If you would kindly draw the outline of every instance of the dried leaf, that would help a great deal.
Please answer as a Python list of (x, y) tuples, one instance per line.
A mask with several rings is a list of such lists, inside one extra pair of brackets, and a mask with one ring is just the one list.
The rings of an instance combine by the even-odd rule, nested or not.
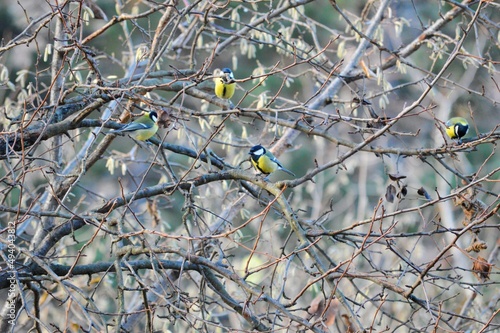
[(366, 77), (369, 79), (375, 76), (376, 75), (366, 64), (362, 59), (359, 63)]
[(479, 256), (474, 262), (472, 269), (473, 273), (479, 281), (483, 282), (487, 280), (489, 280), (489, 276), (493, 265), (487, 262), (487, 260)]
[(173, 110), (169, 108), (163, 108), (160, 112), (159, 110), (159, 115), (157, 123), (158, 123), (159, 127), (163, 128), (167, 128), (171, 125), (172, 121), (172, 112)]
[(471, 244), (470, 246), (465, 249), (468, 252), (472, 252), (470, 251), (476, 252), (476, 253), (481, 251), (482, 250), (487, 249), (487, 245), (486, 242), (478, 240)]
[(129, 110), (130, 107), (130, 110), (134, 108), (133, 104), (130, 100), (130, 103), (126, 106), (128, 106), (122, 113), (120, 116), (120, 123), (124, 124), (130, 122), (132, 118), (132, 114)]
[(345, 332), (348, 333), (353, 333), (357, 330), (355, 330), (353, 325), (350, 320), (350, 317), (345, 314), (344, 314), (341, 316), (343, 320), (345, 325), (346, 325), (347, 329)]
[(328, 327), (333, 326), (338, 311), (339, 303), (337, 299), (333, 299), (329, 300), (326, 311), (325, 309), (325, 302), (322, 295), (318, 295), (312, 302), (308, 310), (309, 313), (317, 317), (322, 316), (322, 320), (324, 324)]
[(388, 174), (389, 178), (393, 181), (399, 181), (399, 180), (407, 178), (407, 177), (403, 175), (393, 174)]
[(427, 200), (431, 201), (432, 199), (426, 190), (422, 187), (417, 190), (417, 194), (418, 194), (425, 197)]
[(160, 217), (158, 213), (157, 201), (155, 200), (151, 201), (148, 201), (147, 204), (147, 209), (149, 214), (152, 218), (152, 223), (153, 227), (158, 227), (156, 226), (160, 225), (161, 221)]
[[(478, 191), (475, 187), (469, 187), (466, 191), (461, 193), (453, 198), (453, 201), (456, 206), (461, 206), (463, 211), (464, 215), (463, 225), (467, 226), (471, 222), (477, 218), (475, 217), (482, 215), (487, 208), (487, 206), (480, 200), (476, 198)], [(461, 189), (456, 189), (455, 192), (460, 190)]]
[(404, 196), (408, 195), (407, 194), (407, 185), (404, 185), (401, 190), (401, 194)]
[(394, 202), (394, 198), (396, 194), (397, 191), (395, 186), (391, 184), (387, 187), (385, 197), (388, 202), (392, 203)]

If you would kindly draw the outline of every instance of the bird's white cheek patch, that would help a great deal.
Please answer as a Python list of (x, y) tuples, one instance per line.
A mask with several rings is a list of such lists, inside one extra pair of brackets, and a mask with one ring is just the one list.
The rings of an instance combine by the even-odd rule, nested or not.
[(151, 117), (154, 122), (157, 122), (157, 117), (155, 116), (153, 116)]
[(262, 149), (260, 149), (256, 151), (255, 150), (254, 155), (255, 155), (259, 156), (264, 154), (264, 150)]

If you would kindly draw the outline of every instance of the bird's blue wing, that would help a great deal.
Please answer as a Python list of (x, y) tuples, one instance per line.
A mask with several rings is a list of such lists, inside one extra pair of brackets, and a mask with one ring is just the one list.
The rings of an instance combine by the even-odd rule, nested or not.
[(153, 126), (146, 124), (133, 122), (126, 125), (120, 129), (109, 131), (112, 133), (117, 133), (130, 132), (140, 130), (144, 130), (149, 129)]
[(282, 164), (277, 160), (277, 158), (273, 156), (271, 159), (271, 160), (277, 164), (279, 168), (283, 168)]

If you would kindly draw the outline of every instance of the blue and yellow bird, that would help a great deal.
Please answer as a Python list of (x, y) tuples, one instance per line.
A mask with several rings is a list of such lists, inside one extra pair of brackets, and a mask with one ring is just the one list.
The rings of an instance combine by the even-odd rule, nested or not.
[(267, 150), (261, 145), (256, 145), (251, 148), (249, 153), (251, 157), (251, 161), (256, 170), (266, 175), (268, 175), (278, 170), (281, 170), (295, 177), (295, 174), (282, 166), (282, 165), (271, 152)]
[(109, 134), (115, 134), (119, 135), (128, 134), (132, 135), (136, 139), (141, 141), (145, 141), (149, 139), (154, 136), (158, 129), (157, 119), (158, 121), (158, 114), (154, 111), (146, 112), (146, 113), (134, 121), (124, 125), (119, 129), (110, 131)]
[(220, 75), (214, 78), (215, 88), (215, 93), (217, 97), (224, 99), (230, 99), (234, 94), (236, 85), (233, 72), (228, 68), (224, 68), (220, 71)]
[(461, 143), (461, 138), (465, 136), (468, 132), (469, 128), (469, 125), (466, 119), (462, 117), (454, 117), (450, 119), (445, 123), (446, 129), (446, 134), (452, 139), (458, 139), (458, 143)]

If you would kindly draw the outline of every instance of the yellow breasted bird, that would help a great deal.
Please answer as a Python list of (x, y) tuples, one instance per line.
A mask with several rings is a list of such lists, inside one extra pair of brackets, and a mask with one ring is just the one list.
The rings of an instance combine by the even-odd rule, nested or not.
[(137, 140), (145, 141), (149, 139), (157, 132), (158, 128), (157, 120), (159, 115), (154, 111), (146, 112), (146, 113), (134, 121), (124, 125), (122, 128), (115, 130), (110, 131), (109, 133), (114, 134), (122, 135), (123, 134), (129, 134), (133, 136)]
[(214, 78), (215, 86), (215, 93), (217, 97), (224, 99), (230, 99), (234, 95), (236, 84), (234, 80), (234, 76), (232, 71), (228, 68), (223, 68), (219, 77)]
[(452, 139), (458, 139), (458, 142), (461, 143), (461, 138), (464, 137), (467, 133), (469, 129), (469, 125), (466, 119), (462, 117), (454, 117), (450, 119), (445, 123), (446, 129), (446, 134)]
[(260, 145), (256, 145), (250, 149), (249, 153), (251, 157), (251, 161), (256, 170), (264, 174), (268, 175), (278, 170), (281, 170), (295, 177), (295, 174), (282, 166), (282, 165), (276, 158), (273, 154)]

